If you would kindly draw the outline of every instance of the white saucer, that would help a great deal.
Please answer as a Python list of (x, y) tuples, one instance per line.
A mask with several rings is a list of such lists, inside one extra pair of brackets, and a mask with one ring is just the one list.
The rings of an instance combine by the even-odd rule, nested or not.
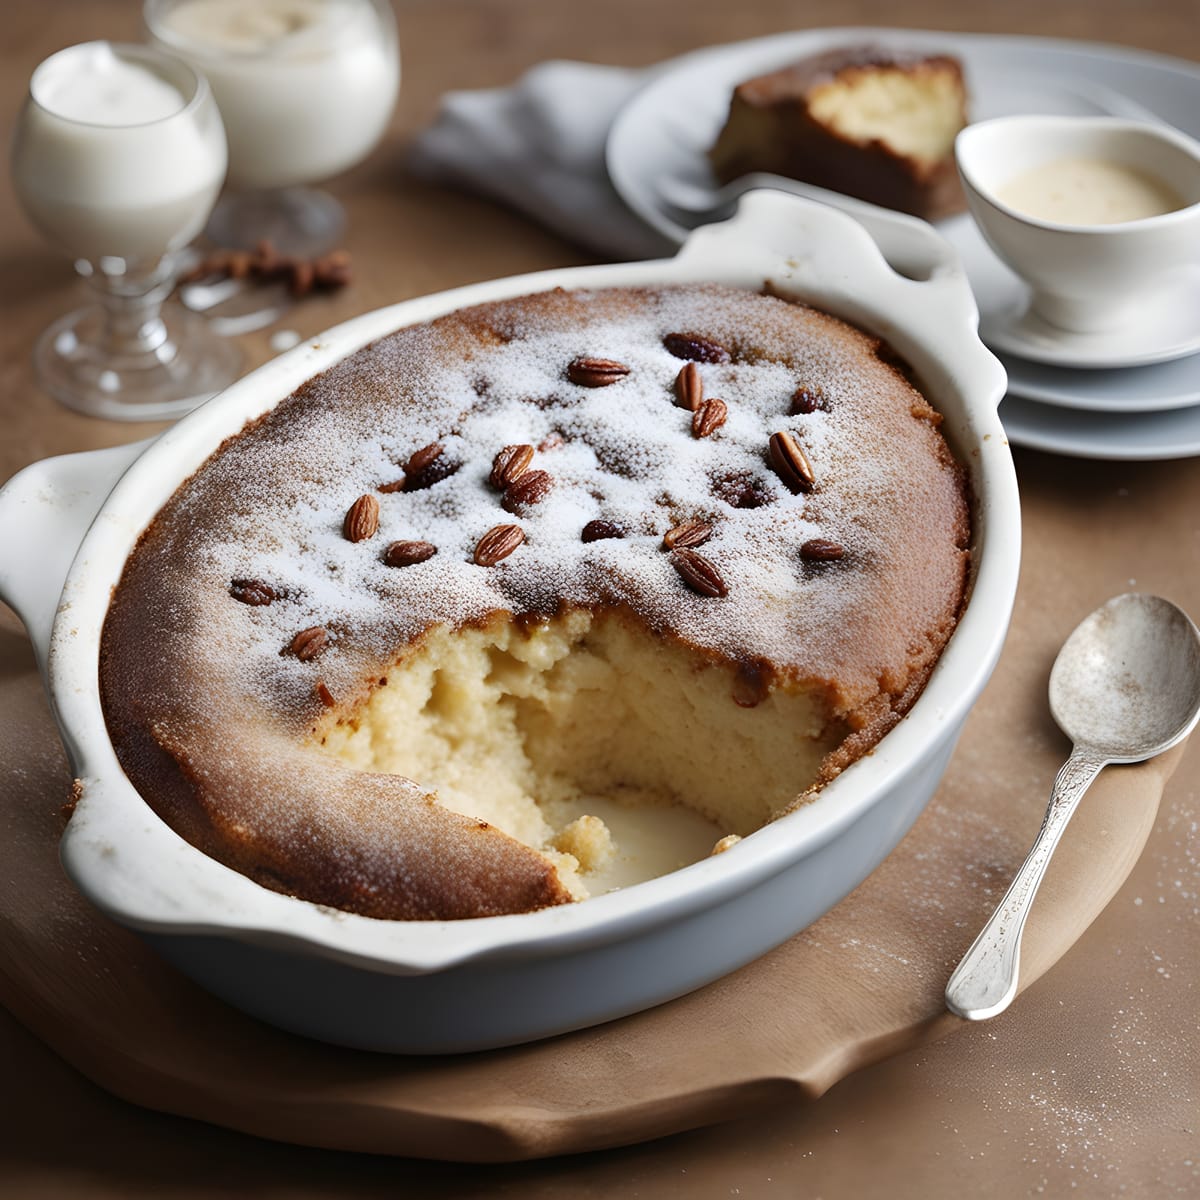
[(999, 413), (1009, 440), (1012, 444), (1074, 457), (1115, 461), (1142, 461), (1176, 459), (1200, 455), (1200, 406), (1140, 414), (1083, 412), (1023, 399), (1010, 394), (1001, 404)]
[(1010, 394), (1064, 408), (1101, 413), (1151, 413), (1200, 404), (1200, 353), (1153, 366), (1087, 370), (1058, 367), (1030, 362), (1022, 358), (997, 352), (1008, 374)]
[(1030, 288), (993, 254), (969, 216), (963, 215), (941, 223), (939, 229), (959, 252), (980, 311), (980, 337), (990, 346), (1035, 362), (1062, 367), (1099, 368), (1122, 368), (1163, 362), (1200, 352), (1200, 269), (1186, 270), (1173, 285), (1140, 308), (1137, 319), (1111, 331), (1100, 333), (1071, 333), (1050, 325), (1029, 310)]

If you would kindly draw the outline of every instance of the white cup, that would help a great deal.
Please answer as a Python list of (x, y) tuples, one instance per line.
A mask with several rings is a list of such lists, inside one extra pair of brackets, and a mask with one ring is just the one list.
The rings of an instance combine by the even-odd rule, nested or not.
[[(956, 138), (955, 153), (970, 210), (990, 248), (1032, 288), (1031, 310), (1044, 320), (1070, 332), (1091, 333), (1114, 329), (1135, 318), (1148, 297), (1169, 291), (1200, 259), (1200, 143), (1169, 127), (1115, 118), (1032, 115), (997, 118), (968, 126)], [(1082, 159), (1129, 171), (1160, 186), (1180, 203), (1169, 212), (1106, 224), (1071, 223), (1031, 216), (999, 198), (1018, 176), (1064, 161)]]

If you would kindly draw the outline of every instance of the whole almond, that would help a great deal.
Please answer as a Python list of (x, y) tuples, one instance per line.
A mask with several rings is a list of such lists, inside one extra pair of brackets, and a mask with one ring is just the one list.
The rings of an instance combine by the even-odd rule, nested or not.
[(255, 579), (233, 579), (230, 584), (229, 593), (234, 599), (251, 606), (265, 606), (273, 602), (277, 597), (276, 591), (263, 581)]
[(337, 250), (313, 260), (314, 282), (317, 287), (327, 290), (339, 288), (352, 282), (349, 254), (343, 250)]
[(523, 509), (541, 502), (554, 486), (553, 476), (543, 470), (526, 471), (506, 488), (502, 501), (502, 508), (512, 513), (517, 513)]
[(771, 463), (782, 482), (794, 493), (806, 493), (811, 491), (815, 483), (815, 478), (810, 465), (796, 438), (790, 432), (782, 431), (771, 435), (769, 442), (769, 454)]
[(492, 487), (502, 491), (527, 471), (534, 456), (534, 448), (528, 444), (512, 444), (504, 447), (496, 454), (489, 477), (489, 482)]
[(813, 538), (803, 543), (800, 548), (800, 556), (803, 560), (822, 562), (839, 560), (844, 557), (845, 551), (842, 545), (834, 541), (822, 538)]
[(691, 548), (701, 545), (710, 538), (713, 530), (710, 524), (701, 520), (689, 520), (669, 529), (663, 538), (663, 547), (668, 550), (673, 550), (679, 548)]
[(700, 407), (703, 399), (703, 382), (699, 368), (695, 362), (689, 361), (681, 369), (676, 378), (675, 387), (676, 403), (681, 407), (694, 412)]
[(294, 296), (301, 297), (308, 295), (312, 291), (315, 280), (315, 270), (313, 264), (304, 260), (297, 260), (292, 266), (288, 287), (289, 292)]
[(323, 653), (328, 648), (328, 634), (326, 628), (319, 626), (314, 626), (301, 631), (296, 634), (286, 648), (280, 653), (292, 655), (303, 662), (311, 661)]
[(477, 565), (488, 567), (495, 565), (513, 553), (525, 540), (525, 535), (520, 526), (513, 524), (502, 524), (493, 527), (478, 541), (473, 558)]
[(461, 464), (453, 461), (444, 454), (444, 446), (440, 443), (432, 443), (412, 453), (404, 467), (406, 477), (405, 486), (406, 492), (426, 489), (455, 473)]
[(706, 438), (726, 423), (728, 412), (727, 406), (722, 399), (712, 398), (703, 401), (698, 409), (693, 413), (692, 422), (692, 433), (695, 438)]
[(613, 539), (621, 539), (625, 537), (624, 530), (614, 522), (602, 519), (595, 519), (588, 522), (583, 528), (580, 539), (585, 543), (590, 543), (595, 541)]
[(427, 541), (415, 540), (402, 540), (391, 543), (383, 552), (382, 561), (389, 567), (403, 567), (417, 564), (425, 561), (437, 554), (437, 547)]
[(676, 332), (667, 334), (663, 339), (664, 346), (675, 357), (703, 363), (726, 363), (731, 361), (730, 352), (717, 342), (697, 334)]
[(686, 585), (698, 594), (710, 598), (725, 597), (728, 593), (728, 588), (715, 565), (708, 559), (697, 551), (689, 548), (681, 548), (672, 551), (670, 555), (671, 564)]
[(255, 247), (251, 267), (252, 273), (262, 278), (267, 279), (274, 277), (279, 270), (282, 258), (272, 242), (266, 238), (258, 240)]
[(413, 452), (406, 464), (406, 470), (410, 473), (419, 473), (427, 468), (432, 463), (441, 456), (444, 451), (443, 444), (435, 442), (427, 445)]
[(579, 357), (567, 365), (566, 373), (569, 380), (577, 385), (590, 388), (605, 387), (617, 382), (631, 372), (627, 365), (614, 360), (591, 357)]
[(253, 259), (250, 253), (245, 251), (231, 251), (228, 256), (226, 269), (229, 276), (234, 279), (240, 280), (248, 277), (252, 269)]
[(357, 499), (346, 513), (343, 523), (343, 534), (347, 540), (357, 543), (372, 537), (378, 529), (380, 508), (378, 500), (372, 495), (364, 494)]
[(802, 385), (796, 388), (791, 400), (790, 413), (794, 415), (806, 415), (818, 410), (828, 410), (828, 404), (821, 390)]

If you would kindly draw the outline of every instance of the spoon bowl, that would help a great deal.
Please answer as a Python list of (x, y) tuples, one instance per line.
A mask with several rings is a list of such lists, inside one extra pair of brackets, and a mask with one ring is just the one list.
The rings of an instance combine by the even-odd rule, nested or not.
[(1107, 764), (1140, 762), (1179, 743), (1200, 720), (1200, 633), (1185, 613), (1169, 601), (1151, 595), (1127, 594), (1110, 599), (1081, 623), (1063, 645), (1052, 669), (1049, 688), (1051, 711), (1058, 725), (1074, 741), (1072, 752), (1055, 779), (1048, 810), (1033, 846), (999, 905), (949, 979), (944, 996), (951, 1011), (970, 1020), (986, 1019), (1004, 1010), (1016, 994), (1020, 944), (1025, 922), (1054, 850), (1086, 789)]
[(1109, 762), (1139, 762), (1167, 750), (1192, 730), (1200, 713), (1200, 634), (1184, 612), (1162, 597), (1132, 594), (1114, 597), (1084, 620), (1065, 642), (1050, 674), (1050, 709), (1061, 730), (1074, 742), (1103, 752)]

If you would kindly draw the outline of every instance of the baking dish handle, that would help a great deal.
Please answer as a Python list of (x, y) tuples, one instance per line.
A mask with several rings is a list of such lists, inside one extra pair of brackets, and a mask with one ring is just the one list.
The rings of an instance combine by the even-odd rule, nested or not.
[(31, 640), (40, 670), (44, 676), (51, 632), (66, 577), (84, 536), (113, 487), (150, 441), (144, 441), (108, 449), (64, 455), (39, 461), (19, 472), (0, 489), (0, 528), (3, 532), (3, 552), (0, 556), (0, 598), (18, 614)]

